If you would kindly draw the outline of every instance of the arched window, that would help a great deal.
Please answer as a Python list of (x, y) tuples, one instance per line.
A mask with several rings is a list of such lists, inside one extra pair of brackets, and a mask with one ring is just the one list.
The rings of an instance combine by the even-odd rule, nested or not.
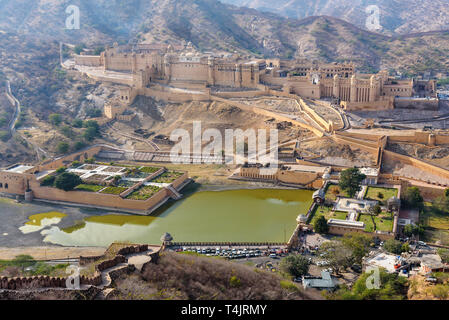
[(5, 183), (5, 189), (8, 189), (8, 183)]
[(0, 184), (0, 188), (3, 188), (3, 184), (1, 182)]

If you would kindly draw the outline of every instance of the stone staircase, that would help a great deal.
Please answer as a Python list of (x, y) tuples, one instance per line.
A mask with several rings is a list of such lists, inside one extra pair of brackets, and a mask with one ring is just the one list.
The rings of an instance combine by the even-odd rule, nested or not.
[(172, 194), (172, 198), (176, 200), (178, 200), (182, 198), (182, 194), (181, 194), (171, 185), (170, 184), (167, 188)]

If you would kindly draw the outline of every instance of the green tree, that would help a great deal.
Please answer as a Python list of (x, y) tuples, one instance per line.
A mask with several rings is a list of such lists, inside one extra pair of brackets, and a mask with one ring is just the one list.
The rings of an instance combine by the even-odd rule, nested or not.
[(83, 134), (83, 138), (87, 141), (93, 141), (97, 135), (97, 131), (93, 127), (89, 127), (87, 128), (86, 128)]
[(346, 247), (352, 251), (353, 263), (362, 264), (362, 260), (369, 252), (371, 245), (372, 239), (368, 236), (363, 234), (355, 233), (346, 233), (341, 240)]
[(67, 125), (63, 125), (65, 126), (62, 126), (60, 130), (63, 135), (69, 138), (72, 138), (73, 136), (73, 131), (71, 127)]
[(83, 149), (85, 146), (86, 148), (86, 143), (82, 141), (78, 141), (73, 145), (73, 149), (76, 151)]
[(69, 191), (74, 189), (77, 185), (81, 184), (82, 182), (81, 178), (75, 174), (67, 172), (64, 172), (56, 177), (54, 186), (65, 191)]
[(435, 210), (443, 212), (449, 212), (449, 188), (446, 188), (443, 196), (438, 197), (432, 201), (432, 205)]
[(314, 225), (314, 231), (318, 233), (323, 234), (327, 233), (329, 229), (326, 218), (324, 216), (320, 216), (319, 218), (315, 220)]
[(384, 244), (384, 249), (389, 252), (395, 254), (401, 254), (402, 250), (402, 244), (400, 241), (393, 239), (388, 239), (390, 240), (386, 240)]
[(54, 184), (54, 182), (56, 177), (54, 176), (49, 176), (51, 175), (44, 177), (41, 181), (40, 185), (43, 186), (53, 186)]
[(357, 168), (348, 168), (350, 169), (343, 170), (340, 175), (339, 185), (341, 189), (346, 191), (348, 193), (349, 197), (354, 197), (356, 193), (360, 191), (361, 189), (361, 185), (362, 181), (366, 178), (366, 175), (361, 173), (359, 169)]
[(421, 194), (420, 195), (420, 190), (416, 187), (408, 187), (403, 196), (403, 200), (404, 200), (406, 206), (410, 208), (415, 208), (422, 209), (423, 207), (423, 198)]
[(89, 127), (95, 128), (96, 132), (99, 132), (99, 127), (100, 129), (98, 122), (94, 120), (88, 120), (83, 122), (83, 127), (87, 128), (91, 128)]
[(378, 204), (374, 205), (376, 206), (370, 207), (369, 212), (371, 215), (375, 216), (379, 215), (382, 211), (381, 206)]
[(66, 142), (61, 141), (61, 142), (58, 143), (57, 148), (57, 152), (61, 154), (67, 153), (69, 149), (69, 144)]
[[(408, 286), (407, 285), (407, 278), (401, 277), (394, 273), (389, 273), (381, 267), (378, 274), (379, 278), (379, 287), (376, 287), (371, 279), (375, 276), (372, 271), (363, 273), (354, 284), (350, 290), (346, 287), (341, 288), (334, 293), (326, 295), (329, 299), (340, 300), (401, 300), (406, 299)], [(371, 285), (368, 289), (367, 284)]]
[(336, 240), (328, 241), (323, 243), (318, 251), (328, 263), (328, 264), (337, 274), (349, 267), (353, 265), (353, 254), (352, 250), (347, 247), (340, 241)]
[(407, 237), (411, 237), (413, 235), (423, 235), (424, 233), (424, 227), (421, 225), (420, 225), (409, 224), (404, 227), (404, 233)]
[(310, 263), (307, 258), (301, 255), (291, 255), (284, 258), (282, 259), (280, 263), (280, 269), (284, 272), (289, 274), (294, 277), (299, 277), (307, 274), (309, 269)]
[(54, 113), (52, 114), (50, 114), (49, 119), (50, 123), (55, 126), (59, 126), (62, 121), (62, 118), (60, 114)]
[(85, 47), (85, 45), (84, 44), (80, 44), (76, 46), (75, 46), (73, 50), (78, 56), (81, 52), (82, 52)]
[(72, 122), (72, 126), (76, 128), (81, 128), (83, 125), (83, 121), (80, 119), (74, 119)]

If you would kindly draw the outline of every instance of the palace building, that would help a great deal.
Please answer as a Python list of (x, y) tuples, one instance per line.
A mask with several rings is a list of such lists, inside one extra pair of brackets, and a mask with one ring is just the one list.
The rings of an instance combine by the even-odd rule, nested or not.
[[(381, 71), (376, 74), (359, 74), (352, 63), (334, 63), (328, 64), (302, 59), (293, 60), (244, 58), (236, 54), (224, 53), (220, 54), (197, 52), (190, 43), (186, 45), (141, 44), (132, 46), (120, 46), (116, 44), (111, 48), (107, 48), (100, 56), (80, 55), (75, 56), (75, 65), (102, 68), (104, 72), (113, 72), (129, 76), (128, 87), (121, 96), (122, 103), (130, 105), (136, 96), (145, 92), (144, 88), (149, 88), (153, 85), (160, 85), (191, 90), (202, 90), (222, 88), (229, 90), (262, 90), (267, 87), (271, 89), (299, 95), (305, 98), (316, 99), (330, 98), (336, 101), (347, 110), (374, 110), (391, 109), (395, 107), (413, 107), (427, 109), (439, 108), (434, 79), (427, 81), (414, 79), (398, 80), (390, 77), (387, 71)], [(123, 84), (123, 79), (117, 80)]]

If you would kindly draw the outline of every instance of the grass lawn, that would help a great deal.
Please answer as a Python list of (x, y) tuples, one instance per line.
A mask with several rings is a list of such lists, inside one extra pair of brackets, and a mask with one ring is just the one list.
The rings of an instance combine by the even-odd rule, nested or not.
[(370, 215), (362, 214), (359, 217), (359, 221), (364, 222), (365, 224), (365, 231), (369, 232), (380, 231), (390, 232), (393, 228), (393, 219), (390, 214), (384, 212), (374, 217), (374, 223), (372, 218)]
[(336, 200), (337, 196), (349, 197), (349, 196), (346, 191), (341, 190), (341, 189), (338, 185), (332, 184), (330, 184), (327, 189), (326, 191), (325, 198), (329, 200), (334, 201)]
[(100, 193), (111, 194), (118, 195), (128, 189), (129, 188), (123, 187), (119, 187), (109, 186), (100, 192)]
[(331, 218), (342, 220), (346, 220), (347, 214), (347, 212), (341, 211), (335, 211), (333, 215), (332, 214)]
[(376, 229), (376, 230), (381, 231), (391, 232), (393, 229), (393, 219), (389, 213), (381, 213), (379, 216), (375, 217)]
[(374, 224), (371, 216), (369, 215), (361, 214), (359, 217), (359, 221), (364, 222), (365, 224), (365, 231), (370, 232), (374, 232)]
[(160, 190), (162, 188), (160, 188), (156, 186), (143, 186), (138, 189), (134, 191), (126, 197), (127, 199), (140, 200), (146, 200), (148, 199)]
[(76, 185), (75, 190), (82, 191), (93, 192), (97, 192), (105, 187), (103, 186), (91, 184), (81, 184), (77, 186)]
[[(392, 197), (398, 195), (398, 190), (395, 188), (391, 188), (373, 187), (369, 186), (367, 189), (366, 193), (364, 198), (367, 199), (373, 200), (377, 200), (382, 202), (387, 200)], [(383, 194), (383, 197), (381, 198), (378, 197), (379, 193)]]
[(347, 213), (345, 212), (339, 211), (333, 212), (332, 209), (334, 208), (330, 207), (322, 206), (323, 207), (317, 206), (312, 214), (312, 216), (310, 220), (310, 224), (314, 225), (314, 223), (320, 216), (324, 216), (327, 220), (333, 218), (331, 219), (336, 219), (345, 220), (346, 218)]

